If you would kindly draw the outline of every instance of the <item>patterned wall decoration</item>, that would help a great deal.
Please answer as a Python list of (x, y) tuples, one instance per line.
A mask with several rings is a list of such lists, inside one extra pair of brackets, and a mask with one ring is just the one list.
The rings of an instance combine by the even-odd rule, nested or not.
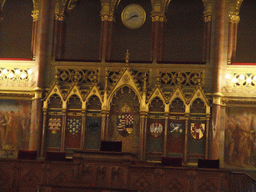
[(17, 155), (17, 151), (20, 149), (28, 149), (29, 147), (29, 140), (31, 113), (31, 101), (19, 100), (7, 100), (3, 99), (1, 100), (0, 101), (0, 109), (1, 107), (0, 116), (0, 157), (14, 157)]
[(225, 139), (225, 150), (224, 161), (226, 165), (242, 167), (250, 168), (251, 167), (255, 167), (256, 163), (255, 162), (255, 147), (256, 119), (256, 109), (248, 107), (227, 107), (226, 116)]
[(174, 120), (169, 120), (168, 127), (168, 132), (167, 147), (168, 155), (171, 156), (183, 156), (184, 151), (185, 135), (185, 123), (184, 121)]
[[(131, 152), (136, 153), (138, 152), (139, 124), (139, 117), (140, 119), (139, 110), (139, 103), (137, 98), (135, 94), (131, 89), (127, 87), (124, 87), (120, 89), (119, 90), (113, 99), (112, 102), (110, 113), (109, 128), (108, 139), (114, 141), (122, 141), (122, 151), (125, 152)], [(119, 130), (118, 125), (119, 124), (121, 119), (122, 118), (119, 117), (123, 115), (128, 115), (130, 116), (129, 121), (131, 122), (127, 122), (125, 121), (129, 119), (123, 119), (125, 124), (123, 128), (123, 131)]]
[(82, 124), (81, 113), (75, 113), (69, 112), (67, 115), (67, 127), (65, 131), (65, 148), (74, 149), (80, 148), (81, 136), (81, 126)]

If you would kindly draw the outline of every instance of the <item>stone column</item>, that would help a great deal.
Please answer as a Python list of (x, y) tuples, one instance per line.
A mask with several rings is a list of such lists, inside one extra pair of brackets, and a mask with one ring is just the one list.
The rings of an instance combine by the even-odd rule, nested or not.
[(204, 20), (204, 44), (203, 55), (203, 59), (207, 64), (210, 60), (210, 56), (211, 40), (211, 36), (212, 28), (211, 30), (212, 26), (211, 28), (212, 22), (212, 16), (207, 13), (206, 15), (205, 13)]
[(236, 14), (230, 14), (229, 17), (229, 30), (228, 35), (229, 33), (228, 46), (228, 64), (230, 64), (235, 61), (236, 56), (237, 40), (237, 32), (238, 24), (240, 20), (240, 17)]
[(46, 65), (50, 63), (51, 48), (48, 47), (51, 45), (51, 34), (52, 36), (51, 29), (54, 10), (53, 0), (40, 0), (40, 6), (38, 22), (38, 30), (37, 32), (38, 36), (36, 46), (36, 56), (35, 61), (36, 65), (34, 69), (37, 76), (36, 86), (35, 91), (35, 96), (32, 102), (32, 111), (30, 131), (30, 135), (29, 150), (35, 150), (40, 151), (40, 146), (42, 127), (42, 95), (44, 84), (44, 80), (46, 73), (46, 69), (45, 71)]
[(105, 61), (105, 60), (109, 60), (111, 55), (112, 39), (113, 32), (113, 28), (114, 16), (112, 15), (102, 15), (101, 18), (101, 31), (100, 48), (100, 54), (99, 59)]
[(35, 7), (34, 10), (32, 12), (33, 23), (32, 28), (32, 32), (31, 47), (31, 56), (33, 60), (35, 60), (36, 52), (37, 35), (38, 22), (38, 18), (39, 10), (35, 10)]
[(214, 54), (214, 76), (213, 81), (214, 79), (213, 88), (213, 95), (212, 116), (212, 124), (210, 132), (209, 145), (209, 158), (212, 159), (219, 159), (219, 155), (220, 129), (220, 121), (221, 99), (222, 95), (221, 91), (222, 69), (224, 62), (224, 31), (225, 9), (225, 0), (216, 0), (216, 5), (215, 10), (216, 14), (215, 23)]
[(161, 61), (162, 59), (163, 42), (163, 38), (164, 26), (165, 17), (164, 15), (160, 15), (152, 14), (152, 22), (151, 39), (151, 60), (154, 62)]
[(64, 14), (57, 14), (55, 15), (54, 26), (54, 35), (53, 40), (54, 38), (53, 45), (53, 53), (52, 55), (53, 59), (58, 59), (56, 60), (63, 58), (64, 50), (64, 40), (63, 40), (65, 25), (64, 18)]

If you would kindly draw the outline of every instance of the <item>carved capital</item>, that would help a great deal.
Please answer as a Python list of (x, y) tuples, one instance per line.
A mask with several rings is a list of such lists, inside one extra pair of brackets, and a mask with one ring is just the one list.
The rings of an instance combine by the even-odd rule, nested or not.
[(55, 14), (55, 20), (62, 21), (64, 21), (64, 17), (65, 18), (64, 14)]
[(151, 16), (152, 18), (152, 22), (165, 22), (166, 20), (166, 19), (165, 15), (153, 15)]
[(207, 15), (205, 16), (204, 17), (204, 21), (205, 23), (210, 22), (211, 22), (212, 18), (212, 16), (211, 15)]
[(39, 10), (35, 10), (31, 12), (33, 13), (31, 15), (33, 19), (33, 22), (38, 21)]
[(108, 21), (112, 22), (116, 20), (115, 19), (113, 15), (101, 15), (101, 20), (104, 21)]
[(239, 15), (235, 15), (229, 14), (229, 22), (234, 23), (239, 23), (240, 19)]

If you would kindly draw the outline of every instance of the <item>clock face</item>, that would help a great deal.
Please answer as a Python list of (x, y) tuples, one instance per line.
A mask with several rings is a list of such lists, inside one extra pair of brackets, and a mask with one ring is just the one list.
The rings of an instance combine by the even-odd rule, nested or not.
[(121, 17), (122, 21), (126, 27), (133, 29), (135, 29), (141, 27), (145, 22), (146, 18), (146, 14), (144, 10), (140, 5), (135, 4), (131, 4), (124, 8), (124, 10), (122, 12)]

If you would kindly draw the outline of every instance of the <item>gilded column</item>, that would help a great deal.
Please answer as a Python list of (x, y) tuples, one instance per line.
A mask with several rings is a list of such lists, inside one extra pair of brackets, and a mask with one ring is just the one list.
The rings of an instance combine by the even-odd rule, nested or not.
[(67, 119), (67, 111), (66, 109), (62, 109), (62, 120), (61, 135), (61, 140), (60, 147), (60, 151), (65, 151), (65, 132), (67, 123), (65, 122), (67, 122), (66, 117)]
[(207, 115), (206, 118), (206, 138), (205, 153), (205, 158), (208, 159), (208, 155), (209, 151), (208, 148), (209, 150), (209, 127), (210, 115)]
[(185, 136), (184, 151), (184, 160), (183, 158), (185, 165), (187, 162), (187, 158), (188, 144), (188, 133), (189, 127), (188, 129), (189, 123), (189, 114), (185, 114)]
[(101, 116), (102, 116), (101, 123), (101, 140), (106, 140), (108, 136), (106, 133), (106, 129), (107, 119), (107, 112), (106, 111), (102, 111)]
[(42, 94), (44, 85), (44, 81), (46, 73), (45, 67), (50, 63), (49, 59), (51, 54), (51, 49), (49, 49), (49, 45), (51, 45), (51, 35), (52, 35), (50, 26), (52, 26), (51, 23), (54, 13), (54, 6), (52, 0), (41, 0), (40, 3), (40, 8), (38, 22), (38, 32), (37, 30), (38, 37), (38, 41), (36, 44), (36, 58), (35, 62), (36, 64), (34, 68), (37, 74), (37, 78), (35, 91), (35, 96), (32, 102), (32, 111), (30, 131), (30, 135), (29, 150), (35, 150), (40, 151), (40, 144), (42, 129)]
[(40, 153), (41, 151), (40, 155), (42, 158), (45, 154), (45, 144), (46, 130), (47, 116), (47, 109), (44, 108), (43, 111), (43, 123), (42, 136), (41, 149)]
[(147, 126), (148, 114), (146, 114), (144, 118), (144, 146), (143, 144), (144, 149), (144, 153), (143, 160), (147, 159), (146, 158), (146, 152), (147, 138)]
[(220, 151), (219, 152), (220, 132), (220, 121), (221, 99), (222, 95), (221, 91), (222, 71), (222, 66), (224, 63), (224, 31), (225, 9), (225, 0), (216, 0), (216, 8), (215, 6), (216, 12), (215, 24), (214, 53), (214, 74), (213, 95), (212, 116), (212, 124), (210, 133), (209, 144), (209, 158), (212, 159), (219, 159), (219, 155)]
[(112, 40), (113, 28), (114, 16), (112, 15), (102, 15), (101, 18), (101, 32), (100, 49), (100, 58), (98, 59), (105, 61), (105, 60), (109, 60), (111, 55)]
[(151, 60), (154, 62), (161, 61), (162, 59), (163, 41), (164, 24), (165, 20), (166, 20), (164, 15), (163, 14), (159, 14), (153, 13), (151, 17), (152, 17), (152, 21), (151, 38)]
[(144, 160), (145, 156), (145, 132), (146, 134), (145, 129), (146, 131), (145, 122), (145, 115), (146, 114), (142, 113), (140, 115), (140, 132), (139, 136), (140, 134), (139, 139), (139, 156), (140, 160)]
[(55, 14), (54, 27), (54, 35), (53, 40), (54, 38), (53, 45), (53, 55), (52, 53), (53, 58), (58, 60), (59, 59), (63, 58), (64, 48), (63, 43), (64, 45), (64, 40), (63, 40), (65, 25), (64, 18), (64, 14)]
[(80, 149), (83, 150), (85, 149), (85, 136), (86, 122), (86, 111), (84, 110), (82, 110), (82, 121), (81, 134), (81, 138)]
[(167, 114), (165, 114), (165, 124), (164, 128), (165, 126), (164, 131), (164, 151), (163, 156), (166, 157), (167, 155), (167, 145), (168, 131), (168, 123), (169, 115)]
[(39, 10), (35, 10), (35, 9), (32, 11), (32, 15), (31, 15), (33, 19), (32, 32), (31, 47), (31, 54), (33, 61), (35, 58), (36, 54), (36, 50), (37, 34), (38, 22), (38, 18)]
[(228, 64), (230, 64), (235, 61), (236, 56), (237, 40), (237, 32), (238, 24), (240, 20), (240, 19), (239, 15), (235, 14), (230, 14), (229, 17), (229, 28), (228, 35), (229, 33), (228, 46)]
[(212, 18), (211, 14), (207, 13), (205, 13), (204, 18), (204, 42), (203, 57), (204, 61), (208, 63), (210, 60), (210, 56), (211, 40), (211, 32)]

